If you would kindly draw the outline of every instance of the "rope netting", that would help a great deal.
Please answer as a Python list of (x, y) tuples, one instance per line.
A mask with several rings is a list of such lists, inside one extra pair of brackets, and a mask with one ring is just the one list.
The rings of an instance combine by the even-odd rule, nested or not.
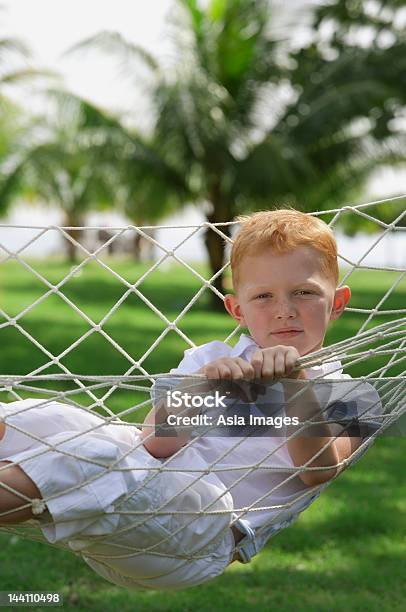
[[(40, 461), (52, 452), (83, 462), (86, 479), (78, 485), (69, 483), (58, 495), (69, 494), (79, 487), (116, 474), (139, 473), (139, 486), (123, 491), (112, 512), (114, 516), (132, 519), (116, 525), (114, 556), (118, 559), (144, 553), (167, 556), (165, 545), (179, 537), (203, 515), (216, 520), (225, 516), (224, 527), (240, 519), (257, 517), (256, 535), (275, 533), (308, 505), (329, 482), (315, 486), (297, 485), (299, 473), (330, 469), (310, 466), (316, 455), (300, 468), (280, 460), (282, 450), (293, 437), (303, 435), (309, 425), (328, 423), (340, 425), (319, 455), (356, 421), (363, 441), (351, 456), (340, 463), (338, 473), (359, 458), (383, 432), (393, 429), (405, 411), (406, 374), (404, 364), (406, 350), (404, 294), (406, 265), (374, 265), (367, 260), (389, 236), (404, 236), (406, 210), (398, 211), (406, 196), (312, 213), (336, 228), (347, 215), (359, 216), (376, 226), (376, 233), (369, 234), (369, 246), (354, 258), (339, 250), (339, 261), (342, 272), (340, 285), (349, 284), (355, 297), (358, 284), (371, 277), (377, 302), (347, 307), (342, 318), (344, 339), (300, 358), (298, 365), (313, 373), (308, 381), (297, 381), (287, 400), (277, 380), (268, 383), (254, 402), (232, 394), (226, 402), (228, 411), (250, 410), (267, 416), (271, 404), (278, 404), (280, 415), (311, 387), (319, 401), (319, 420), (305, 418), (294, 431), (284, 425), (278, 432), (272, 427), (258, 434), (258, 428), (214, 431), (212, 426), (183, 427), (190, 435), (186, 445), (168, 458), (154, 459), (146, 466), (131, 459), (143, 444), (138, 434), (147, 411), (179, 385), (193, 394), (205, 377), (190, 374), (150, 371), (151, 358), (170, 346), (172, 354), (178, 351), (175, 369), (183, 353), (164, 342), (174, 333), (186, 348), (196, 348), (192, 326), (183, 325), (185, 319), (208, 293), (213, 291), (222, 300), (224, 296), (213, 284), (218, 276), (228, 270), (229, 262), (207, 279), (202, 266), (186, 260), (181, 251), (188, 242), (213, 231), (231, 246), (236, 222), (175, 226), (73, 227), (1, 224), (0, 238), (9, 230), (35, 233), (15, 251), (0, 239), (1, 265), (24, 271), (25, 280), (18, 289), (25, 304), (11, 314), (2, 302), (0, 309), (0, 333), (12, 333), (2, 346), (17, 346), (17, 337), (25, 340), (19, 347), (20, 363), (29, 347), (35, 347), (36, 367), (0, 376), (0, 415), (8, 431), (26, 435), (26, 449), (18, 462), (24, 470), (27, 461)], [(136, 297), (146, 312), (153, 313), (160, 321), (159, 332), (146, 349), (138, 352), (133, 344), (120, 343), (108, 327), (128, 299)], [(172, 262), (181, 273), (190, 275), (198, 289), (174, 317), (159, 297), (160, 308), (142, 287), (154, 274)], [(116, 281), (120, 294), (98, 321), (81, 303), (81, 291), (69, 292), (69, 284), (81, 279), (88, 266), (96, 266)], [(29, 255), (31, 246), (52, 234), (58, 234), (78, 249), (81, 259), (57, 282)], [(130, 278), (105, 254), (114, 242), (138, 234), (161, 255), (136, 279)], [(49, 336), (60, 334), (57, 311), (38, 335), (31, 316), (49, 299), (57, 300), (75, 313), (87, 329), (58, 352), (49, 349)], [(94, 336), (102, 338), (109, 351), (120, 356), (121, 374), (85, 374), (71, 369), (69, 358)], [(48, 514), (53, 495), (34, 501), (0, 481), (0, 489), (11, 490), (21, 498), (21, 509), (31, 507), (38, 519), (1, 527), (9, 532), (33, 539), (44, 540), (40, 527), (74, 522), (76, 518)], [(55, 438), (25, 422), (56, 402), (75, 414), (95, 417), (89, 426)], [(86, 435), (104, 431), (105, 426), (116, 428), (118, 439), (125, 430), (134, 436), (110, 461), (85, 453)], [(166, 515), (187, 517), (187, 522), (153, 542), (134, 543), (130, 536), (135, 528), (141, 530), (149, 521)], [(269, 489), (241, 505), (239, 493), (257, 472), (269, 475)], [(195, 490), (199, 483), (217, 491), (203, 508), (179, 502), (188, 490)], [(102, 548), (108, 536), (95, 530), (85, 548), (73, 547), (100, 561), (113, 553)], [(163, 482), (169, 493), (149, 508), (127, 502), (141, 497), (142, 490), (159, 489)], [(213, 461), (189, 463), (194, 447), (202, 443), (220, 447)], [(107, 229), (111, 237), (93, 250), (71, 230), (85, 237)], [(258, 457), (244, 458), (244, 443), (255, 435), (258, 442)], [(212, 329), (213, 338), (234, 346), (239, 326), (219, 339), (218, 323)], [(383, 202), (393, 213), (391, 222), (382, 222), (373, 212)], [(157, 229), (180, 236), (171, 246), (156, 237)], [(203, 554), (198, 547), (186, 553), (179, 545), (177, 557), (187, 560)], [(88, 368), (107, 370), (97, 349)], [(357, 332), (345, 338), (346, 318), (357, 325)], [(227, 463), (227, 456), (241, 450), (239, 464)], [(212, 313), (205, 311), (203, 327), (210, 332)], [(58, 546), (67, 547), (72, 538), (54, 538)], [(288, 484), (296, 483), (289, 496), (282, 496)], [(38, 288), (34, 298), (30, 288), (31, 281)], [(86, 518), (95, 524), (101, 513)], [(227, 440), (226, 446), (217, 443), (223, 434)], [(11, 361), (3, 366), (8, 372), (14, 367)], [(19, 352), (10, 350), (11, 360)], [(232, 508), (226, 502), (231, 494)], [(151, 437), (157, 431), (151, 426)]]

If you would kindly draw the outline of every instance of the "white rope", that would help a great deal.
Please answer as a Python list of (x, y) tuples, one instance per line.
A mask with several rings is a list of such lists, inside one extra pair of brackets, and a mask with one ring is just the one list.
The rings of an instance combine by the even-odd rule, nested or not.
[[(106, 425), (126, 428), (141, 427), (144, 423), (124, 420), (152, 403), (149, 397), (117, 413), (108, 404), (113, 394), (122, 391), (149, 394), (151, 384), (160, 380), (182, 379), (184, 384), (189, 378), (191, 389), (200, 377), (150, 373), (145, 366), (146, 360), (159, 346), (170, 331), (175, 332), (188, 347), (195, 347), (194, 340), (179, 327), (183, 319), (208, 288), (221, 298), (225, 297), (213, 286), (214, 280), (227, 268), (228, 262), (208, 280), (179, 254), (180, 248), (203, 231), (213, 231), (231, 245), (232, 239), (221, 230), (235, 226), (236, 222), (206, 223), (192, 225), (100, 227), (37, 226), (1, 224), (0, 228), (40, 230), (15, 252), (0, 243), (0, 249), (6, 254), (3, 264), (13, 260), (44, 286), (44, 293), (12, 317), (0, 307), (4, 322), (0, 324), (0, 330), (12, 327), (37, 348), (46, 358), (46, 362), (26, 374), (0, 374), (0, 392), (8, 391), (15, 400), (21, 400), (24, 395), (41, 393), (42, 399), (34, 405), (38, 408), (49, 406), (57, 400), (79, 411), (95, 414), (94, 409), (104, 410), (104, 414), (99, 414), (100, 424), (71, 435), (54, 444), (6, 419), (7, 426), (31, 438), (34, 447), (30, 457), (37, 459), (53, 451), (102, 468), (104, 474), (119, 471), (145, 471), (145, 466), (124, 467), (121, 463), (142, 445), (141, 440), (116, 460), (108, 464), (66, 450), (65, 444), (87, 434), (93, 434)], [(406, 209), (395, 217), (391, 223), (385, 223), (369, 213), (382, 202), (397, 204), (406, 198), (402, 195), (388, 199), (311, 213), (316, 216), (334, 215), (329, 225), (334, 228), (344, 214), (356, 215), (375, 223), (381, 233), (374, 238), (369, 248), (355, 262), (340, 252), (339, 259), (350, 267), (339, 284), (344, 285), (356, 270), (392, 272), (398, 275), (373, 308), (346, 308), (349, 313), (366, 316), (356, 335), (301, 358), (297, 367), (309, 368), (341, 362), (345, 370), (366, 361), (370, 364), (368, 375), (353, 379), (352, 393), (367, 383), (377, 390), (384, 408), (381, 414), (371, 416), (368, 411), (377, 408), (378, 401), (359, 415), (365, 423), (378, 421), (379, 429), (363, 443), (354, 455), (359, 456), (375, 438), (396, 422), (405, 412), (406, 370), (395, 376), (390, 374), (394, 366), (402, 367), (406, 357), (405, 316), (406, 308), (383, 308), (388, 300), (399, 288), (406, 275), (406, 267), (366, 265), (365, 260), (387, 235), (406, 231), (401, 223), (405, 221)], [(268, 463), (288, 442), (284, 439), (256, 462), (224, 468), (221, 463), (228, 453), (237, 449), (244, 443), (245, 437), (236, 438), (235, 444), (205, 467), (171, 467), (171, 462), (205, 435), (205, 431), (199, 433), (182, 448), (155, 467), (148, 467), (149, 475), (138, 488), (128, 492), (116, 507), (117, 514), (133, 516), (132, 526), (119, 529), (115, 534), (125, 534), (135, 527), (144, 525), (152, 517), (168, 514), (167, 505), (209, 474), (219, 475), (226, 470), (238, 474), (232, 486), (202, 510), (203, 514), (217, 516), (227, 512), (213, 508), (221, 497), (234, 490), (257, 470), (267, 471), (271, 474), (286, 474), (285, 478), (247, 506), (234, 507), (235, 516), (239, 518), (260, 512), (269, 512), (273, 523), (299, 502), (305, 502), (309, 494), (306, 490), (293, 501), (282, 504), (261, 504), (301, 473), (329, 470), (332, 466), (318, 467), (309, 466), (338, 438), (333, 436), (323, 448), (300, 468)], [(24, 318), (53, 294), (57, 296), (89, 326), (88, 330), (58, 354), (54, 354), (43, 343), (24, 327)], [(103, 328), (131, 294), (135, 296), (164, 323), (164, 329), (141, 356), (134, 357)], [(201, 284), (200, 288), (172, 321), (141, 290), (141, 284), (167, 260), (173, 260)], [(90, 263), (94, 263), (113, 276), (124, 292), (98, 323), (64, 293), (64, 287)], [(53, 285), (24, 258), (24, 251), (49, 232), (57, 232), (78, 249), (84, 257), (59, 283)], [(160, 251), (160, 257), (136, 282), (131, 283), (101, 258), (103, 249), (134, 231)], [(94, 334), (98, 334), (129, 363), (122, 375), (88, 375), (73, 372), (61, 361)], [(143, 487), (166, 473), (187, 474), (192, 471), (197, 477), (158, 508), (151, 509), (147, 518), (144, 510), (124, 510), (126, 502)], [(116, 233), (92, 252), (67, 233), (73, 229), (89, 232), (105, 229)], [(153, 546), (139, 547), (116, 543), (117, 550), (127, 549), (113, 556), (120, 558), (151, 552), (157, 556), (166, 555), (159, 548), (164, 541), (172, 540), (184, 527), (179, 529)], [(170, 249), (147, 233), (152, 229), (184, 229), (187, 235)], [(17, 493), (25, 503), (21, 508), (31, 507), (34, 515), (42, 517), (52, 496), (36, 500), (29, 500), (0, 481), (0, 488)], [(29, 523), (6, 528), (13, 533), (23, 533), (33, 539), (40, 539)], [(310, 423), (314, 425), (326, 423), (321, 420), (304, 421), (290, 439), (300, 435)], [(328, 384), (322, 373), (313, 380), (308, 381), (307, 386)], [(200, 518), (189, 511), (171, 510), (172, 515), (191, 515), (190, 523)], [(32, 405), (23, 402), (14, 415), (28, 413)], [(44, 374), (51, 365), (61, 369), (58, 374)], [(237, 326), (224, 341), (229, 342), (240, 331)], [(87, 484), (97, 481), (100, 476), (99, 472), (85, 480)], [(375, 325), (375, 318), (389, 316), (391, 320)], [(353, 456), (339, 463), (342, 469), (352, 463)], [(70, 383), (74, 388), (57, 389), (57, 383)], [(348, 385), (348, 380), (336, 378), (334, 385)], [(198, 551), (193, 555), (186, 555), (186, 560), (205, 556)], [(82, 406), (83, 394), (90, 402), (88, 406)], [(103, 542), (103, 536), (94, 536), (94, 542)], [(305, 386), (291, 400), (307, 391)], [(97, 552), (95, 558), (103, 559), (106, 555)], [(52, 384), (52, 388), (40, 386), (42, 382)], [(6, 465), (0, 468), (0, 476), (7, 469)], [(79, 487), (73, 486), (63, 492), (67, 493)], [(268, 529), (265, 523), (258, 533)], [(101, 399), (95, 392), (103, 392)], [(337, 373), (342, 366), (336, 366)]]

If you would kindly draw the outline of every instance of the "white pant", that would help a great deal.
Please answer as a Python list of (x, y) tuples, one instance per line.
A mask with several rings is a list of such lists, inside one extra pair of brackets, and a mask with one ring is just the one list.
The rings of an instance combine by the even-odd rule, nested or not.
[[(150, 589), (177, 589), (200, 584), (222, 573), (232, 558), (235, 539), (229, 526), (233, 517), (233, 499), (216, 475), (190, 471), (169, 471), (162, 467), (163, 461), (152, 457), (141, 443), (138, 428), (114, 423), (106, 424), (102, 418), (85, 410), (56, 402), (40, 406), (43, 400), (24, 400), (0, 405), (0, 417), (6, 421), (6, 435), (0, 442), (0, 459), (18, 463), (40, 490), (48, 511), (39, 517), (41, 530), (50, 543), (59, 542), (80, 553), (88, 565), (107, 580), (123, 586)], [(193, 469), (207, 469), (202, 460), (202, 465), (193, 465)]]

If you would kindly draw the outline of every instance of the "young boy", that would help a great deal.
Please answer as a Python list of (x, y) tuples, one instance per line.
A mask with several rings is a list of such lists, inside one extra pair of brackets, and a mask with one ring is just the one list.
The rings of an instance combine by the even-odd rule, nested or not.
[[(374, 388), (367, 384), (342, 383), (326, 384), (327, 379), (349, 379), (337, 361), (305, 370), (293, 368), (298, 358), (322, 348), (328, 323), (342, 314), (351, 296), (348, 286), (337, 288), (339, 274), (336, 243), (332, 231), (319, 219), (294, 210), (276, 210), (240, 217), (241, 227), (234, 242), (231, 255), (231, 268), (235, 295), (225, 295), (225, 306), (230, 315), (243, 327), (248, 328), (250, 335), (242, 334), (235, 347), (216, 341), (186, 351), (183, 360), (171, 374), (202, 374), (213, 380), (244, 380), (284, 378), (284, 398), (287, 403), (299, 386), (292, 382), (318, 378), (323, 380), (311, 389), (305, 388), (297, 402), (283, 404), (287, 414), (299, 416), (302, 422), (324, 413), (333, 422), (319, 425), (305, 435), (290, 438), (283, 445), (281, 436), (247, 438), (234, 449), (235, 437), (200, 437), (183, 455), (183, 461), (190, 452), (189, 464), (193, 464), (194, 456), (203, 456), (209, 465), (216, 465), (216, 473), (232, 494), (235, 508), (262, 506), (288, 506), (285, 510), (250, 511), (232, 527), (237, 541), (243, 537), (236, 527), (246, 536), (232, 558), (247, 563), (272, 534), (291, 523), (321, 492), (320, 487), (346, 466), (341, 463), (355, 452), (374, 427), (372, 422), (360, 429), (363, 414), (366, 419), (380, 411), (380, 399)], [(187, 437), (155, 437), (144, 427), (142, 436), (150, 435), (143, 444), (155, 457), (169, 457), (187, 442)], [(255, 464), (261, 465), (241, 480), (241, 471), (235, 471), (235, 465)], [(155, 391), (156, 400), (171, 388), (170, 381), (158, 381)], [(285, 485), (289, 469), (306, 465), (312, 469), (300, 472)], [(151, 425), (156, 423), (156, 411), (151, 411), (144, 423)], [(348, 424), (354, 416), (353, 425), (342, 430), (343, 417)], [(286, 435), (298, 433), (294, 427), (286, 427)], [(171, 384), (179, 385), (176, 379)]]
[[(243, 334), (235, 347), (216, 341), (186, 351), (184, 359), (168, 378), (158, 380), (153, 389), (154, 406), (145, 419), (142, 431), (116, 422), (106, 423), (101, 417), (67, 405), (29, 400), (0, 406), (0, 414), (7, 423), (0, 425), (0, 482), (7, 486), (0, 493), (0, 523), (13, 523), (37, 519), (47, 541), (61, 543), (78, 552), (93, 569), (112, 582), (129, 587), (175, 589), (200, 584), (222, 573), (232, 561), (248, 562), (271, 536), (290, 523), (313, 501), (359, 447), (366, 448), (356, 417), (379, 407), (379, 398), (371, 385), (345, 383), (340, 361), (306, 369), (296, 367), (298, 358), (321, 349), (328, 323), (341, 315), (351, 296), (348, 286), (338, 287), (337, 247), (331, 230), (321, 220), (293, 210), (276, 210), (240, 218), (241, 226), (232, 250), (231, 264), (235, 294), (224, 297), (227, 311), (250, 335)], [(184, 392), (193, 388), (194, 397), (207, 397), (211, 388), (243, 380), (247, 389), (232, 390), (220, 397), (220, 405), (230, 409), (236, 394), (250, 401), (241, 407), (247, 411), (273, 410), (278, 402), (285, 426), (276, 436), (197, 435), (193, 439), (190, 432), (163, 433), (162, 426), (169, 425), (169, 414), (182, 427), (186, 404)], [(167, 404), (175, 389), (184, 397), (175, 411)], [(259, 399), (257, 382), (282, 381), (265, 385), (265, 398)], [(317, 378), (324, 384), (309, 386), (305, 381)], [(189, 414), (202, 416), (202, 410), (192, 409)], [(305, 427), (303, 435), (298, 435), (298, 422)], [(337, 379), (340, 384), (325, 383), (325, 379)], [(350, 429), (348, 417), (355, 418)], [(195, 374), (194, 380), (182, 376)]]

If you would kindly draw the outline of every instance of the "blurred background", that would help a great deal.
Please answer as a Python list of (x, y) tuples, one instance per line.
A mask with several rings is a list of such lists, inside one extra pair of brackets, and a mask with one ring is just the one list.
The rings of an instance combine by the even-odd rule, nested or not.
[[(237, 214), (286, 202), (307, 212), (391, 197), (406, 192), (405, 147), (406, 118), (405, 113), (406, 78), (405, 41), (406, 9), (401, 1), (314, 0), (281, 2), (276, 0), (156, 0), (151, 2), (103, 1), (3, 0), (1, 13), (0, 67), (1, 71), (0, 213), (3, 220), (18, 224), (28, 220), (34, 225), (113, 225), (190, 224), (231, 221)], [(185, 257), (210, 263), (213, 271), (220, 269), (223, 258), (221, 240), (211, 231), (188, 242)], [(79, 254), (59, 235), (50, 236), (32, 245), (29, 255), (59, 254), (64, 247), (71, 261)], [(148, 259), (153, 254), (140, 238), (131, 243), (123, 237), (115, 241), (110, 250)], [(375, 251), (375, 263), (385, 255), (388, 264), (399, 264), (401, 245), (393, 236), (388, 244)], [(355, 216), (342, 225), (345, 234), (377, 231), (377, 226)], [(388, 221), (406, 206), (403, 199), (394, 207), (384, 203), (373, 214)], [(19, 246), (26, 236), (8, 229), (6, 239)], [(342, 240), (347, 254), (353, 242)], [(165, 231), (157, 235), (165, 244)], [(83, 243), (90, 237), (81, 232)]]

